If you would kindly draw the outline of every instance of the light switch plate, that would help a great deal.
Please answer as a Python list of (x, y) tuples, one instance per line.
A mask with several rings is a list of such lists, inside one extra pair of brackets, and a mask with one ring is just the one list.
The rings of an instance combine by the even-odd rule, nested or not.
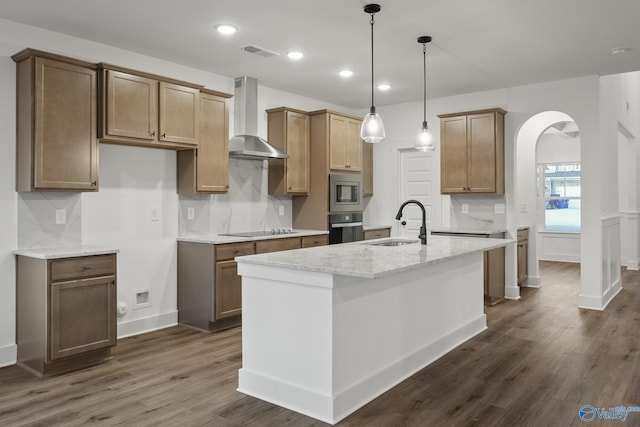
[(279, 216), (284, 216), (285, 212), (284, 206), (282, 205), (280, 206), (279, 207)]
[(188, 209), (187, 207), (187, 219), (190, 220), (194, 220), (195, 216), (195, 210), (193, 207), (189, 207)]
[(494, 213), (497, 214), (504, 214), (505, 212), (505, 204), (495, 204), (494, 207)]
[(464, 203), (463, 203), (461, 207), (461, 213), (466, 214), (470, 213), (469, 212), (469, 209), (468, 204)]
[(151, 210), (151, 221), (154, 222), (160, 221), (160, 208), (156, 207), (152, 207)]
[(528, 208), (527, 203), (521, 203), (520, 206), (520, 212), (522, 213), (526, 213), (528, 212)]
[(55, 212), (55, 223), (58, 225), (62, 225), (66, 224), (66, 216), (67, 212), (66, 209), (56, 209)]

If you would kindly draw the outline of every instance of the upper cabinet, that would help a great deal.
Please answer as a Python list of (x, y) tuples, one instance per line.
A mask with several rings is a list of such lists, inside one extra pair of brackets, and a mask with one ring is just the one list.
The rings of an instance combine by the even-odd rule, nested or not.
[(102, 109), (99, 137), (103, 142), (163, 148), (184, 149), (192, 148), (198, 145), (200, 109), (200, 87), (181, 82), (161, 80), (152, 75), (140, 74), (111, 66), (102, 65), (101, 83)]
[(329, 125), (330, 169), (337, 171), (356, 171), (358, 172), (362, 170), (362, 141), (360, 137), (361, 120), (346, 116), (333, 113), (329, 113)]
[(199, 144), (197, 149), (189, 150), (182, 150), (177, 153), (177, 184), (178, 192), (184, 194), (207, 193), (227, 193), (229, 188), (228, 165), (229, 116), (228, 99), (231, 95), (202, 89), (200, 96), (200, 119)]
[(288, 154), (288, 159), (276, 159), (270, 160), (268, 171), (269, 175), (269, 194), (280, 195), (290, 194), (294, 195), (309, 194), (309, 156), (310, 122), (309, 115), (303, 111), (282, 107), (268, 110), (268, 142)]
[(95, 66), (76, 60), (29, 49), (12, 56), (17, 65), (17, 168), (16, 191), (48, 191), (52, 190), (97, 191), (98, 167), (98, 158), (96, 134), (97, 79)]
[(441, 122), (441, 194), (479, 193), (504, 194), (504, 120), (505, 110), (497, 108), (485, 110), (439, 115)]
[(363, 183), (363, 196), (373, 196), (373, 144), (362, 141), (363, 159), (362, 169)]

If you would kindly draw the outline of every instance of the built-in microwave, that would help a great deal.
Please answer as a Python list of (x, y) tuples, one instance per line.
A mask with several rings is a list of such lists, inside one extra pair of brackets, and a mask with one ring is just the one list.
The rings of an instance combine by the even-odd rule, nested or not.
[(362, 179), (361, 175), (339, 174), (329, 174), (329, 208), (331, 213), (340, 212), (362, 212), (363, 208), (363, 198)]

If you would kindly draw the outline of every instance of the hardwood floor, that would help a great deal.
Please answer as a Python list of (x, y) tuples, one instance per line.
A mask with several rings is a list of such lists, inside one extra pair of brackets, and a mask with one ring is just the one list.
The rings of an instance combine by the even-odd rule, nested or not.
[[(640, 406), (640, 272), (623, 271), (623, 290), (603, 312), (578, 310), (579, 266), (575, 264), (541, 262), (542, 288), (536, 289), (524, 288), (520, 301), (505, 301), (487, 309), (488, 330), (465, 343), (342, 421), (339, 426), (575, 426), (584, 424), (578, 416), (578, 409), (586, 403), (597, 407)], [(40, 379), (16, 366), (0, 369), (0, 426), (157, 426), (320, 426), (326, 424), (237, 392), (237, 371), (241, 365), (241, 332), (239, 328), (214, 334), (206, 334), (181, 326), (119, 340), (112, 359), (105, 364), (62, 376)], [(640, 425), (640, 413), (629, 413), (626, 425)], [(589, 425), (610, 425), (621, 421), (596, 421)]]

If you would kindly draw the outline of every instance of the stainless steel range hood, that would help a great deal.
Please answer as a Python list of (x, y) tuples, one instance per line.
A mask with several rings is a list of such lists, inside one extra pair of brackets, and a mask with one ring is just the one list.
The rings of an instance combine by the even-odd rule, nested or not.
[(229, 156), (233, 158), (238, 158), (254, 160), (287, 159), (288, 155), (270, 144), (265, 140), (257, 135), (257, 121), (258, 117), (257, 104), (257, 80), (249, 77), (241, 77), (235, 79), (234, 101), (234, 135), (229, 142)]

